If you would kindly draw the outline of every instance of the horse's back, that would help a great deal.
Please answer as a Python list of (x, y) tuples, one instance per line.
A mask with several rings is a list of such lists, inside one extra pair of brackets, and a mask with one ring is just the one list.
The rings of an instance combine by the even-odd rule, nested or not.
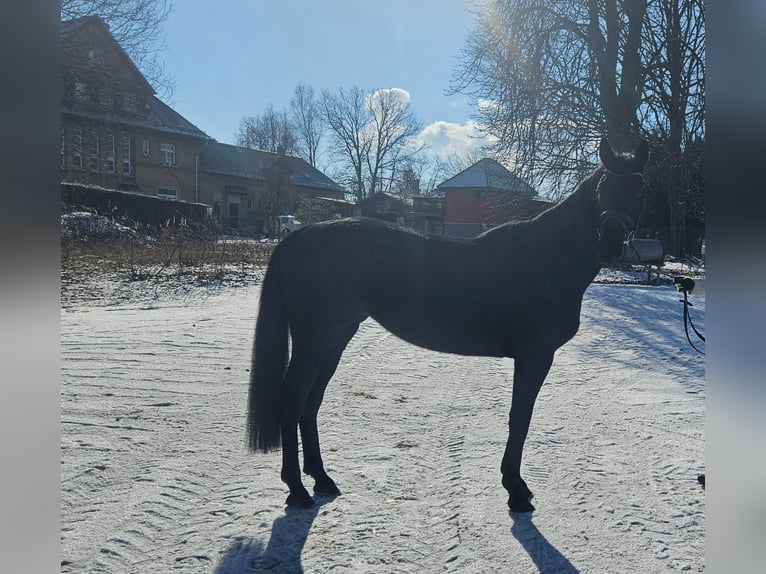
[(502, 286), (486, 281), (487, 268), (493, 262), (483, 260), (483, 253), (474, 241), (452, 240), (423, 234), (374, 220), (348, 219), (308, 226), (288, 236), (278, 248), (284, 296), (293, 330), (319, 332), (339, 329), (370, 316), (394, 334), (417, 345), (436, 350), (464, 354), (483, 354), (501, 356), (508, 353), (506, 342), (496, 333), (504, 327), (503, 311), (500, 307)]

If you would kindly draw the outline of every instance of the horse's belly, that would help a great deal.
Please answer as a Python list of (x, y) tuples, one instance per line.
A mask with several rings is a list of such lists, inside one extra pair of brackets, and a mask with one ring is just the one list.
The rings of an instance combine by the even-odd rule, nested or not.
[(436, 351), (463, 355), (494, 356), (499, 357), (508, 356), (508, 341), (503, 337), (497, 336), (489, 329), (483, 329), (477, 325), (444, 324), (419, 321), (415, 318), (411, 318), (395, 321), (376, 318), (381, 325), (393, 334), (406, 341), (420, 347)]

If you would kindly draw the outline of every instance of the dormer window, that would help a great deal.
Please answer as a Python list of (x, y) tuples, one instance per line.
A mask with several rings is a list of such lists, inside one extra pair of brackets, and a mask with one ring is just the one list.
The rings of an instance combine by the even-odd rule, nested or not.
[(87, 57), (90, 64), (99, 65), (104, 65), (104, 60), (101, 54), (95, 50), (91, 49), (88, 53)]
[(135, 93), (127, 92), (123, 94), (123, 107), (126, 111), (133, 112), (138, 112), (138, 99)]
[(78, 81), (74, 85), (74, 94), (76, 101), (81, 102), (88, 102), (88, 95), (87, 86), (84, 82)]
[(102, 107), (110, 110), (113, 106), (112, 93), (106, 88), (102, 88), (99, 93), (99, 102)]

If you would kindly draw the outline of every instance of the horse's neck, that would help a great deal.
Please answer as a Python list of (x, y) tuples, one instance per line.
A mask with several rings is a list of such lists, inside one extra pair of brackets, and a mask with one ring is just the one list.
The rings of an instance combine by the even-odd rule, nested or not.
[(589, 235), (595, 233), (598, 220), (595, 192), (596, 183), (601, 174), (600, 170), (596, 170), (589, 176), (580, 182), (577, 188), (565, 199), (559, 204), (543, 213), (537, 218), (542, 226), (554, 227), (570, 237), (575, 243)]
[(601, 265), (598, 254), (598, 210), (595, 194), (596, 183), (601, 174), (597, 171), (580, 183), (576, 190), (558, 205), (542, 214), (533, 224), (539, 226), (537, 231), (542, 237), (552, 261), (558, 261), (551, 270), (552, 275), (561, 274), (567, 278), (561, 282), (572, 285), (578, 285), (583, 292), (599, 272)]

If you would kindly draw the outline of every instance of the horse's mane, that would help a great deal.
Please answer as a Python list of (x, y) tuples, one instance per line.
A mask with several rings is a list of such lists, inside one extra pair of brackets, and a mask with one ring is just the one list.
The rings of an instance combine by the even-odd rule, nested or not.
[(603, 164), (599, 163), (593, 172), (581, 180), (575, 189), (566, 198), (530, 219), (506, 223), (491, 229), (483, 233), (476, 238), (477, 241), (507, 240), (508, 233), (521, 234), (541, 226), (548, 227), (552, 226), (567, 227), (567, 224), (577, 224), (582, 223), (582, 211), (592, 204), (595, 197), (596, 186), (604, 170)]

